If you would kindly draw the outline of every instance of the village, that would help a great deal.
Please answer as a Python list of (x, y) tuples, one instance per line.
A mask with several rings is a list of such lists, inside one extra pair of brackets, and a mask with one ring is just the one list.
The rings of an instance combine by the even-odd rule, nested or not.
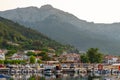
[[(101, 73), (119, 73), (120, 67), (120, 57), (118, 56), (108, 55), (104, 55), (104, 59), (102, 63), (85, 63), (81, 62), (81, 54), (73, 53), (67, 53), (65, 52), (58, 56), (56, 56), (53, 49), (51, 49), (51, 53), (45, 53), (41, 51), (37, 50), (26, 50), (22, 52), (20, 51), (17, 52), (12, 55), (6, 57), (6, 54), (10, 51), (6, 50), (0, 50), (0, 72), (14, 73), (52, 73), (69, 72), (86, 73), (96, 71), (94, 72)], [(42, 55), (41, 57), (40, 54), (44, 55), (41, 53), (47, 54), (48, 55), (44, 58), (49, 58), (47, 59), (43, 59), (43, 57)], [(32, 55), (37, 55), (36, 57)], [(29, 52), (29, 56), (28, 54)]]

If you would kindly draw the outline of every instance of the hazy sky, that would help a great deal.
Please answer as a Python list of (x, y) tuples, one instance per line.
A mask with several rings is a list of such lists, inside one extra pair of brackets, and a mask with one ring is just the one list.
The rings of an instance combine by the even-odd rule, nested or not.
[(73, 14), (79, 18), (85, 20), (90, 21), (88, 22), (103, 23), (107, 23), (120, 22), (120, 0), (0, 0), (0, 11), (9, 10), (7, 9), (12, 9), (20, 7), (24, 7), (33, 6), (41, 7), (41, 6), (46, 4), (50, 4), (54, 7), (62, 10)]

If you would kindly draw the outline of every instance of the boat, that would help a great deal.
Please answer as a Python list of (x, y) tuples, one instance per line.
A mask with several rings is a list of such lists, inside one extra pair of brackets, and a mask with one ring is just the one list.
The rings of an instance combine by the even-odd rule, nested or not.
[(0, 79), (1, 80), (1, 78), (6, 78), (6, 79), (11, 77), (3, 74), (0, 74)]
[(44, 73), (52, 73), (54, 70), (54, 66), (48, 65), (47, 64), (44, 68)]
[(109, 78), (104, 78), (104, 80), (112, 80)]
[(50, 69), (46, 69), (45, 68), (44, 73), (52, 73), (52, 70)]

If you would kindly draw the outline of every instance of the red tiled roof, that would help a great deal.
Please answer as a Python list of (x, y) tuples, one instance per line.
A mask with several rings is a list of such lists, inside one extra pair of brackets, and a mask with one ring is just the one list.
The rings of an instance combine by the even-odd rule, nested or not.
[(21, 56), (14, 56), (16, 57), (12, 57), (15, 58), (21, 58)]
[(115, 58), (119, 58), (117, 56), (107, 55), (103, 58), (110, 59)]

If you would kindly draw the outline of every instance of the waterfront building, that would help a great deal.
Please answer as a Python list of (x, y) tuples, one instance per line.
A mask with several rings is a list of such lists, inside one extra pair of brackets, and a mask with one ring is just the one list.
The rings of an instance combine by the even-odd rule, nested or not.
[(0, 60), (5, 60), (5, 51), (1, 50), (0, 51)]
[(105, 55), (104, 58), (104, 62), (108, 64), (112, 64), (120, 62), (119, 61), (119, 57), (117, 56), (109, 55)]

